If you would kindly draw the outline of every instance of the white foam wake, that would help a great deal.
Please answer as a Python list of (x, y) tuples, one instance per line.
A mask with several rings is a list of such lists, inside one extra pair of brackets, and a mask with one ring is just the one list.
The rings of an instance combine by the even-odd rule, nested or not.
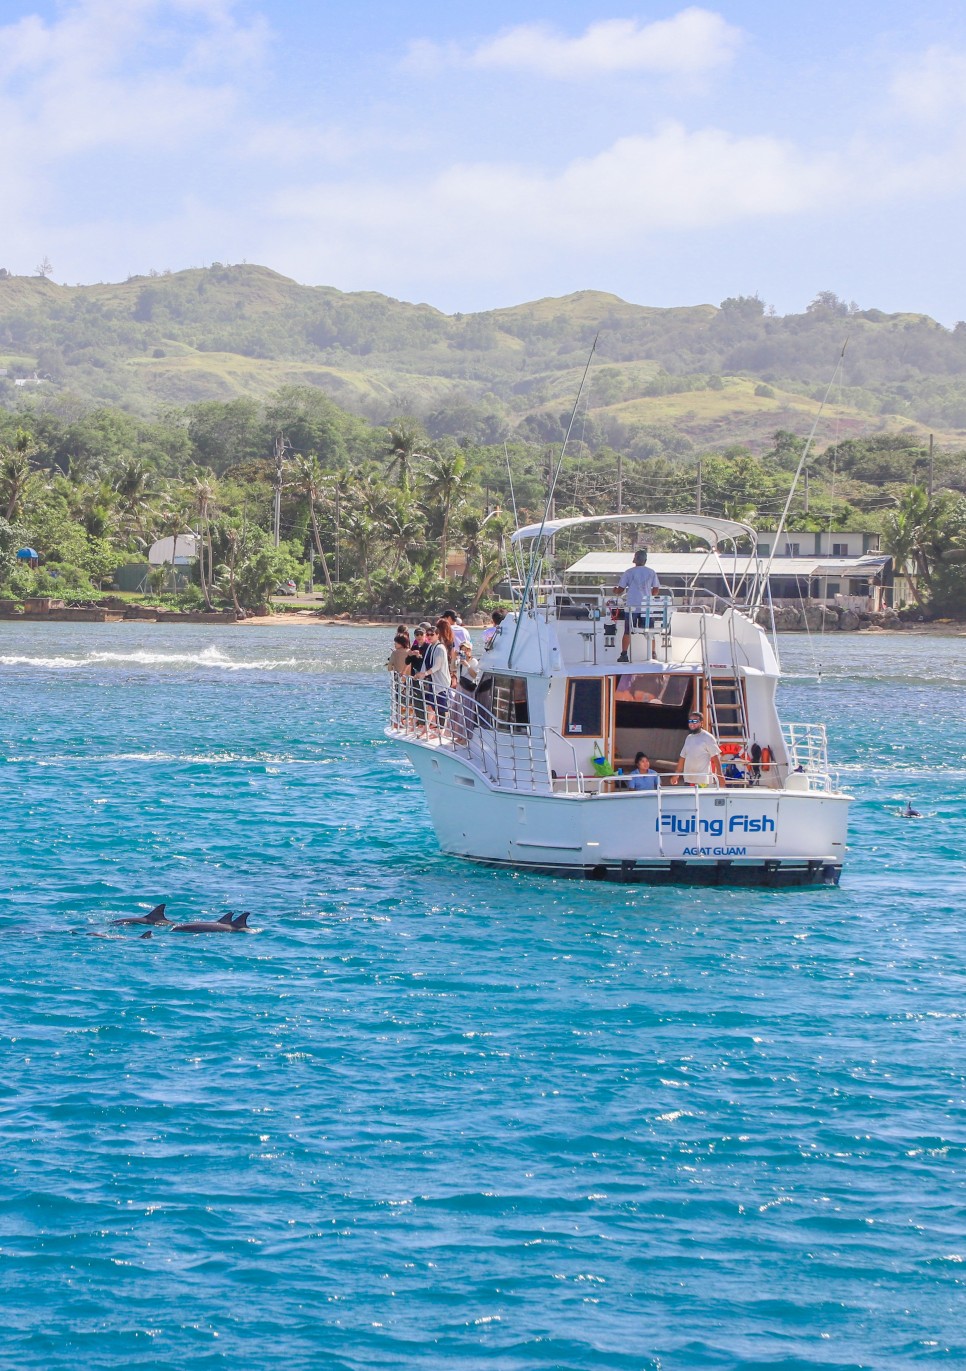
[(292, 668), (300, 665), (297, 658), (277, 659), (235, 660), (216, 647), (210, 647), (194, 653), (178, 653), (144, 650), (129, 652), (88, 652), (76, 656), (58, 655), (46, 656), (0, 655), (0, 666), (27, 666), (43, 669), (66, 670), (102, 665), (139, 666), (158, 668), (199, 668), (232, 671), (269, 671)]

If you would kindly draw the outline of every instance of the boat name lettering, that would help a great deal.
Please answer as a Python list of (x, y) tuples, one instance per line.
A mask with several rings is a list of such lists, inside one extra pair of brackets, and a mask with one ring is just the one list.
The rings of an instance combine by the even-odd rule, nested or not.
[[(686, 817), (676, 814), (663, 814), (655, 824), (656, 831), (682, 835), (705, 833), (715, 837), (721, 837), (725, 832), (725, 817), (698, 820), (694, 815)], [(750, 834), (774, 832), (776, 827), (775, 821), (766, 815), (754, 816), (743, 813), (737, 813), (728, 816), (727, 827), (728, 835), (737, 832)]]
[(744, 856), (748, 853), (745, 847), (730, 846), (732, 847), (685, 847), (681, 855), (697, 857), (733, 857)]

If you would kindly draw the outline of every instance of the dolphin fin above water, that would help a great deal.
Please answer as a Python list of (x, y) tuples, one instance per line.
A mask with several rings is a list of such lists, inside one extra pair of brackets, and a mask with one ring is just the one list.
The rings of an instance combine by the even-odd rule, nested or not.
[(230, 911), (215, 921), (192, 921), (173, 925), (170, 931), (175, 932), (206, 933), (242, 931), (245, 925), (238, 925), (234, 922), (235, 916)]
[(158, 905), (146, 915), (116, 919), (111, 921), (112, 926), (148, 925), (155, 926), (162, 926), (171, 925), (172, 921), (168, 919), (165, 912), (167, 906), (163, 903)]
[(246, 911), (234, 917), (231, 922), (232, 929), (235, 931), (249, 931), (247, 922), (250, 917), (250, 911)]

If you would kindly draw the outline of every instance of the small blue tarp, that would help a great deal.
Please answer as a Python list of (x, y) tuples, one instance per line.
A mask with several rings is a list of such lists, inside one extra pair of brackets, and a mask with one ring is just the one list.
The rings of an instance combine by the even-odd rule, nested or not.
[(17, 551), (16, 556), (18, 559), (25, 560), (33, 560), (38, 559), (39, 555), (37, 551), (29, 547), (25, 547)]

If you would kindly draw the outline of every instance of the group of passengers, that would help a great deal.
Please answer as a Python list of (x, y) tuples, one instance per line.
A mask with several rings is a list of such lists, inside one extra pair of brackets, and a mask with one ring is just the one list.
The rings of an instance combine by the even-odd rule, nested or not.
[[(401, 677), (409, 677), (421, 683), (421, 688), (412, 692), (414, 722), (421, 733), (433, 727), (441, 731), (452, 708), (458, 717), (453, 722), (462, 732), (476, 715), (471, 705), (482, 672), (470, 636), (455, 609), (445, 609), (435, 622), (424, 621), (413, 630), (412, 639), (405, 624), (398, 627), (387, 665), (390, 671)], [(492, 623), (484, 635), (485, 646), (488, 633), (495, 634), (504, 616), (498, 609), (492, 616)]]

